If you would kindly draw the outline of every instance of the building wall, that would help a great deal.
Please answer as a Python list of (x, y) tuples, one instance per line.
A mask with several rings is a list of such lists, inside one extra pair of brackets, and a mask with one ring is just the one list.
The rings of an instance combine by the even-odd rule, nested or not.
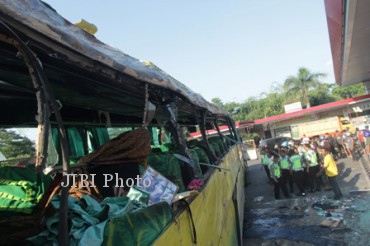
[(301, 138), (303, 133), (299, 126), (303, 124), (308, 123), (315, 121), (318, 121), (318, 124), (326, 119), (330, 119), (336, 116), (343, 116), (348, 117), (349, 113), (354, 110), (351, 108), (340, 108), (342, 109), (337, 109), (329, 111), (324, 112), (305, 115), (294, 118), (268, 124), (273, 137), (282, 136), (292, 137), (296, 139)]

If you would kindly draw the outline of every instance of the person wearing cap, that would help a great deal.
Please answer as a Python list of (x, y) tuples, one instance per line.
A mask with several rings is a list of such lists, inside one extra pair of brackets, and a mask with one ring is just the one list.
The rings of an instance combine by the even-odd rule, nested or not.
[(331, 154), (329, 149), (325, 148), (321, 148), (321, 150), (324, 156), (324, 164), (322, 168), (316, 175), (318, 178), (324, 171), (328, 179), (333, 191), (335, 196), (334, 197), (335, 200), (338, 200), (343, 196), (341, 191), (338, 185), (336, 178), (338, 175), (338, 169), (335, 161), (332, 155)]

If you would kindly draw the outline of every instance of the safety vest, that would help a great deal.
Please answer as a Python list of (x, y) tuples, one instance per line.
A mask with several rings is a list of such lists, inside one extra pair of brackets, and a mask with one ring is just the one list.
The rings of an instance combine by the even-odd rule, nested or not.
[(288, 162), (288, 157), (280, 157), (280, 165), (282, 169), (289, 169), (290, 167), (289, 160)]
[(263, 165), (268, 166), (270, 161), (266, 153), (265, 155), (263, 155), (261, 156), (262, 162)]
[(306, 154), (307, 161), (308, 160), (310, 161), (309, 166), (312, 167), (317, 166), (318, 164), (316, 152), (313, 150), (309, 150)]
[(280, 167), (278, 163), (272, 163), (270, 166), (270, 170), (273, 171), (274, 175), (276, 178), (280, 178), (281, 176), (281, 172)]
[(290, 161), (292, 165), (292, 170), (296, 171), (300, 171), (302, 170), (302, 166), (301, 157), (299, 154), (295, 154), (297, 155), (294, 155), (290, 157)]

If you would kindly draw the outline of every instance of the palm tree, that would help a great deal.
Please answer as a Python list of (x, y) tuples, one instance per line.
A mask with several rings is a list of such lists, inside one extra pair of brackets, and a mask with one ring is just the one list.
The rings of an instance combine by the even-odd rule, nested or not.
[(327, 75), (323, 73), (312, 73), (306, 68), (303, 67), (299, 68), (297, 76), (290, 76), (285, 80), (284, 84), (284, 88), (288, 95), (299, 95), (302, 99), (303, 97), (303, 102), (306, 106), (306, 108), (310, 108), (310, 104), (308, 96), (308, 92), (310, 89), (315, 87), (320, 83), (319, 78), (324, 77)]

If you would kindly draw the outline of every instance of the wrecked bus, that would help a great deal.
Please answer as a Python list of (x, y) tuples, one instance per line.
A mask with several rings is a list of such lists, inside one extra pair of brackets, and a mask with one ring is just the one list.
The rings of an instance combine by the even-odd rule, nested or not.
[[(54, 9), (38, 0), (5, 1), (0, 0), (0, 107), (2, 114), (0, 121), (0, 150), (4, 156), (0, 162), (0, 224), (1, 242), (10, 245), (36, 244), (83, 245), (174, 245), (180, 243), (184, 245), (242, 245), (242, 235), (244, 200), (244, 170), (242, 144), (230, 115), (207, 101), (184, 85), (151, 63), (138, 60), (102, 42), (62, 17)], [(203, 136), (192, 140), (190, 132), (200, 131)], [(206, 136), (209, 130), (218, 131), (213, 137)]]

